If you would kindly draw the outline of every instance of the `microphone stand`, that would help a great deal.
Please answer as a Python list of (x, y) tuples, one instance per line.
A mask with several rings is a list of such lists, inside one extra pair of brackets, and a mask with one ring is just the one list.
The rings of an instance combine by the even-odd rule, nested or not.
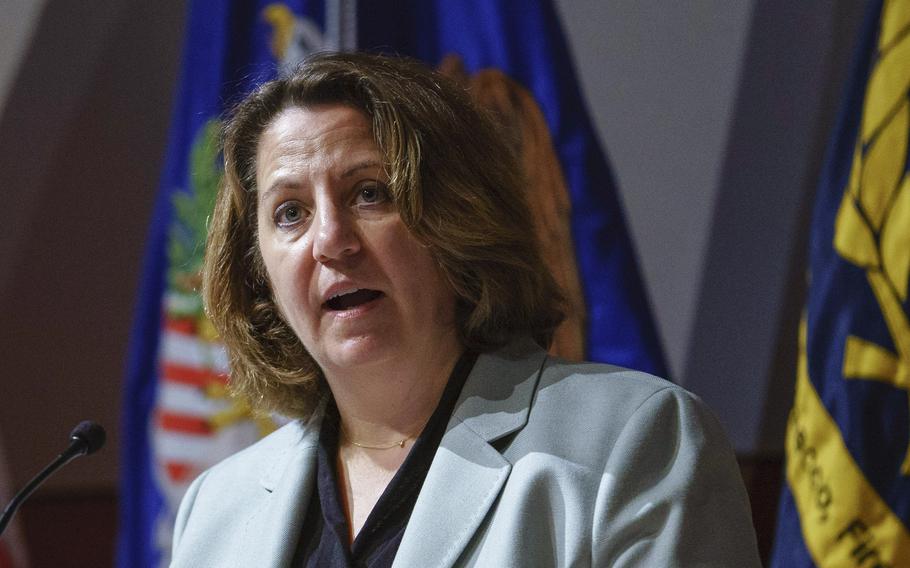
[[(104, 432), (97, 424), (83, 422), (72, 432), (70, 445), (47, 466), (31, 479), (28, 483), (20, 492), (16, 494), (6, 507), (0, 517), (0, 535), (2, 535), (13, 516), (21, 505), (47, 478), (59, 469), (77, 457), (90, 453), (104, 444)], [(100, 430), (100, 435), (93, 432), (88, 433), (94, 438), (85, 439), (86, 428), (96, 428)], [(100, 436), (100, 443), (95, 439)]]

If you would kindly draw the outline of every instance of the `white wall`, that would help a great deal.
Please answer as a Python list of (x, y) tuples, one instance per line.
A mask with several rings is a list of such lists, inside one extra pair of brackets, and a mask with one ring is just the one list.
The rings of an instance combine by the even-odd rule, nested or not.
[(734, 106), (751, 13), (751, 1), (732, 2), (721, 0), (682, 2), (620, 0), (611, 2), (560, 0), (558, 6), (592, 116), (614, 170), (643, 273), (650, 294), (672, 377), (682, 377), (694, 314), (728, 130)]
[(1, 8), (3, 16), (0, 20), (0, 109), (1, 109), (28, 47), (46, 0), (4, 0)]

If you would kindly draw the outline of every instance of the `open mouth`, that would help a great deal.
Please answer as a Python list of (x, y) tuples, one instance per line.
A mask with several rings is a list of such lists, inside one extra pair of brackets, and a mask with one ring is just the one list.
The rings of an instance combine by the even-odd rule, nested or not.
[(332, 311), (342, 311), (349, 310), (377, 299), (383, 295), (382, 292), (368, 289), (359, 289), (352, 292), (337, 295), (332, 297), (324, 303), (324, 307)]

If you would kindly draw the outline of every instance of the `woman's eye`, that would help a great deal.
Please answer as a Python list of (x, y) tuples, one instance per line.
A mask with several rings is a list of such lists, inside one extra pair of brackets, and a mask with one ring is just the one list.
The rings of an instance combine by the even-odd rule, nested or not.
[(277, 224), (281, 226), (294, 224), (302, 220), (304, 213), (300, 205), (294, 204), (286, 204), (278, 208), (275, 216)]
[(391, 198), (387, 190), (384, 186), (376, 184), (378, 185), (368, 185), (361, 187), (358, 191), (358, 201), (367, 204), (374, 204), (386, 202)]

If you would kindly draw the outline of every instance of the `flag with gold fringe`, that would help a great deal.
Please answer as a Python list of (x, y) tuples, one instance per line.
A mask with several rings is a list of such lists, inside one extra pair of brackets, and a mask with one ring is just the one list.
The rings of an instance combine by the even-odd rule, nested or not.
[(910, 390), (910, 310), (908, 306), (908, 275), (910, 271), (910, 178), (908, 174), (908, 136), (910, 125), (910, 3), (904, 0), (871, 1), (865, 20), (850, 81), (820, 179), (810, 240), (809, 294), (800, 332), (800, 347), (795, 398), (786, 433), (786, 485), (782, 493), (772, 567), (910, 567), (910, 414), (907, 401)]

